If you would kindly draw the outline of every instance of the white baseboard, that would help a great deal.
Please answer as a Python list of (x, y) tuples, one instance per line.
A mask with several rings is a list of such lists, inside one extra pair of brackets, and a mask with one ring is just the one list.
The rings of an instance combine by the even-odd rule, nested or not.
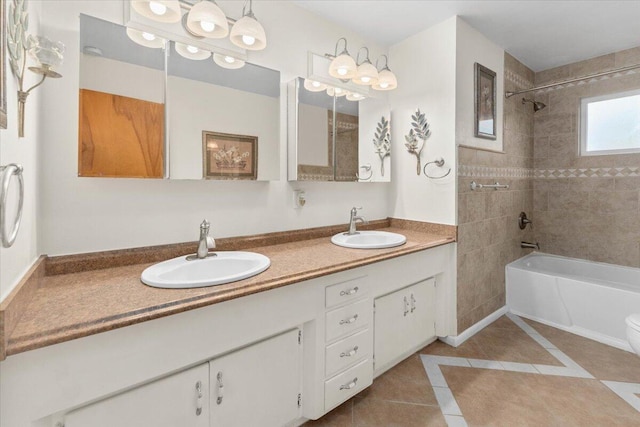
[(509, 310), (507, 306), (505, 305), (480, 321), (470, 327), (460, 334), (456, 336), (452, 336), (440, 337), (439, 339), (449, 345), (456, 347), (460, 345), (500, 317), (506, 314)]

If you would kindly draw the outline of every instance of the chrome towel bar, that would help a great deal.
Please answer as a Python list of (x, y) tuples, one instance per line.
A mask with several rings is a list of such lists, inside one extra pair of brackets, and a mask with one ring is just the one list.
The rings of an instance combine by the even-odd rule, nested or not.
[(484, 188), (492, 188), (496, 190), (501, 189), (508, 189), (510, 185), (506, 184), (501, 184), (497, 181), (493, 184), (479, 184), (474, 181), (472, 181), (470, 185), (471, 190), (473, 191)]

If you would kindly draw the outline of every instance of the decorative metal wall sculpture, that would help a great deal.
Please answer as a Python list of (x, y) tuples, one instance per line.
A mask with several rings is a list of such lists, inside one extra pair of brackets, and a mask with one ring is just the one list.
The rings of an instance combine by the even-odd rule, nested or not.
[(380, 159), (381, 163), (381, 175), (384, 176), (385, 174), (384, 163), (384, 159), (390, 155), (391, 149), (390, 135), (389, 128), (389, 122), (383, 115), (380, 121), (377, 125), (376, 130), (373, 141), (376, 149), (375, 151), (378, 155)]
[[(417, 162), (417, 175), (421, 175), (421, 153), (430, 134), (429, 126), (424, 113), (417, 109), (416, 113), (411, 116), (412, 120), (411, 126), (412, 126), (408, 135), (404, 135), (407, 142), (405, 145), (410, 153), (416, 156)], [(418, 138), (423, 142), (419, 143)]]

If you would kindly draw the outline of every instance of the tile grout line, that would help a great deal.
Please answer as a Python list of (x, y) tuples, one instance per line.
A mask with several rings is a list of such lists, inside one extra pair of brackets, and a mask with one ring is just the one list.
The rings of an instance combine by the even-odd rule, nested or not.
[[(432, 355), (420, 355), (423, 366), (426, 372), (442, 413), (449, 427), (466, 427), (467, 423), (439, 366), (449, 366), (464, 367), (543, 375), (594, 379), (596, 378), (540, 334), (531, 326), (525, 322), (519, 317), (509, 312), (505, 315), (549, 353), (564, 366), (558, 366), (512, 362)], [(640, 413), (640, 398), (636, 395), (640, 393), (640, 384), (609, 381), (599, 381), (611, 390)]]

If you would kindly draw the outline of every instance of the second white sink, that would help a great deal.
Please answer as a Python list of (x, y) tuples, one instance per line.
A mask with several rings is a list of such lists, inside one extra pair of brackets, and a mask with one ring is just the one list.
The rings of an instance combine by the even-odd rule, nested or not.
[(361, 249), (373, 249), (393, 247), (403, 245), (406, 241), (406, 236), (396, 233), (381, 231), (374, 231), (359, 231), (355, 234), (349, 235), (345, 233), (341, 233), (334, 235), (331, 239), (332, 243), (343, 247)]
[(152, 287), (165, 288), (193, 288), (224, 284), (252, 277), (266, 270), (270, 265), (270, 259), (262, 254), (238, 251), (230, 251), (226, 252), (215, 252), (216, 255), (202, 259), (188, 260), (183, 256), (155, 264), (144, 270), (141, 277), (142, 282)]

